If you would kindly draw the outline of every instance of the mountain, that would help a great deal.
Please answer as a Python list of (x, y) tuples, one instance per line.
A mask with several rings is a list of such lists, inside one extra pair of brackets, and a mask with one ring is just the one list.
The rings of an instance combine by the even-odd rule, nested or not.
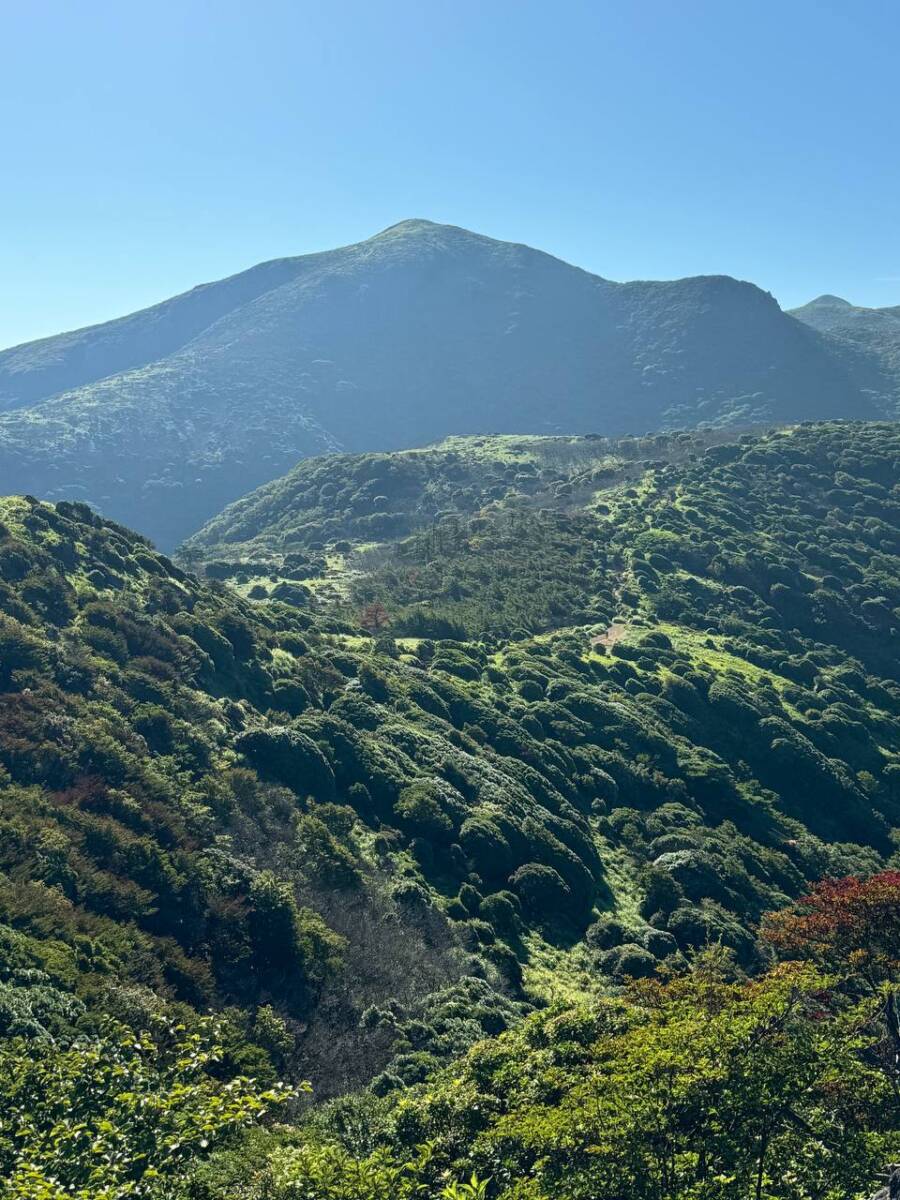
[[(186, 558), (220, 580), (185, 571), (136, 535), (78, 503), (0, 499), (0, 1169), (34, 1197), (36, 1177), (88, 1197), (130, 1172), (186, 1175), (184, 1192), (150, 1182), (108, 1195), (235, 1197), (439, 1195), (451, 1179), (490, 1176), (499, 1199), (637, 1195), (659, 1137), (684, 1137), (681, 1162), (754, 1183), (761, 1143), (746, 1132), (763, 1120), (787, 1179), (802, 1171), (806, 1193), (827, 1194), (819, 1172), (840, 1172), (850, 1196), (891, 1156), (891, 1042), (867, 988), (893, 978), (898, 913), (895, 835), (900, 823), (900, 425), (832, 422), (728, 439), (716, 431), (635, 439), (508, 437), (460, 439), (420, 452), (334, 456), (302, 465), (222, 518), (186, 548)], [(311, 1078), (319, 1104), (241, 1138), (239, 1133), (278, 1096), (238, 1103), (248, 1075), (264, 1086)], [(820, 916), (790, 907), (823, 877), (873, 876), (872, 884), (823, 885)], [(197, 1172), (221, 1122), (191, 1115), (207, 1093), (233, 1139)], [(794, 961), (770, 970), (775, 952), (795, 959), (813, 948), (828, 978)], [(792, 1100), (790, 1119), (774, 1115), (762, 1077)], [(687, 1099), (659, 1113), (660, 1077)], [(198, 1058), (212, 1012), (218, 1049)], [(818, 1152), (841, 1111), (841, 1129), (828, 1156)]]
[[(824, 294), (804, 306), (790, 311), (791, 315), (816, 330), (843, 342), (857, 353), (857, 370), (863, 372), (858, 378), (861, 388), (865, 389), (876, 403), (888, 402), (900, 384), (900, 306), (875, 309), (856, 306), (841, 298)], [(877, 365), (876, 378), (872, 377), (872, 364)], [(868, 371), (869, 378), (865, 379), (866, 369), (863, 364), (869, 364)]]
[(105, 325), (21, 346), (0, 354), (0, 470), (6, 489), (52, 498), (85, 499), (170, 549), (225, 506), (308, 455), (332, 451), (388, 450), (418, 445), (450, 435), (499, 432), (620, 434), (705, 425), (741, 425), (831, 417), (871, 417), (894, 412), (897, 395), (863, 347), (818, 331), (782, 312), (773, 298), (752, 285), (721, 276), (665, 282), (612, 283), (535, 250), (425, 221), (405, 221), (362, 243), (329, 252), (275, 261)]

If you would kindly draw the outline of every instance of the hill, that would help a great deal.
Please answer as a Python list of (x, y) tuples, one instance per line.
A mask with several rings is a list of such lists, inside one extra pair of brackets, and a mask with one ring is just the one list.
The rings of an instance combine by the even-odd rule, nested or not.
[(841, 340), (862, 355), (857, 361), (859, 370), (865, 362), (879, 364), (883, 382), (859, 377), (860, 386), (867, 388), (875, 401), (894, 394), (900, 375), (900, 305), (877, 309), (855, 306), (839, 297), (824, 295), (799, 308), (791, 310), (791, 315), (818, 331)]
[[(39, 1062), (58, 1080), (58, 1048), (106, 1037), (110, 1022), (168, 1047), (172, 1024), (198, 1030), (202, 1013), (218, 1013), (222, 1051), (211, 1077), (311, 1078), (318, 1098), (355, 1092), (314, 1113), (301, 1131), (276, 1131), (215, 1162), (185, 1195), (382, 1197), (389, 1175), (436, 1189), (463, 1170), (496, 1177), (497, 1196), (623, 1195), (569, 1139), (585, 1079), (630, 1062), (635, 1075), (609, 1081), (608, 1104), (638, 1085), (647, 1021), (696, 1045), (698, 1005), (721, 1013), (708, 1035), (766, 1047), (774, 1011), (818, 1012), (770, 1047), (820, 1055), (796, 1075), (799, 1111), (812, 1134), (784, 1133), (784, 1153), (811, 1164), (834, 1081), (858, 1060), (847, 1022), (823, 1025), (823, 983), (767, 970), (774, 954), (757, 923), (828, 876), (868, 875), (896, 865), (894, 835), (900, 824), (900, 431), (895, 424), (824, 423), (724, 441), (687, 434), (598, 447), (596, 439), (492, 439), (400, 456), (397, 478), (415, 510), (423, 494), (457, 510), (409, 523), (375, 546), (349, 503), (337, 505), (339, 526), (299, 534), (306, 575), (289, 580), (261, 525), (240, 530), (257, 555), (233, 588), (186, 571), (84, 505), (10, 497), (0, 505), (0, 1021), (9, 1043), (0, 1074)], [(629, 1010), (626, 989), (685, 966), (711, 942), (728, 948), (734, 964)], [(327, 463), (336, 496), (384, 477), (383, 456), (342, 456)], [(841, 1134), (830, 1162), (858, 1181), (883, 1147), (871, 1127), (859, 1141)], [(4, 1130), (17, 1127), (16, 1085), (0, 1086), (0, 1163), (19, 1162)], [(316, 507), (307, 463), (287, 490), (302, 527)], [(19, 1135), (36, 1162), (51, 1152), (30, 1127)], [(874, 1112), (887, 1112), (875, 1075), (865, 1076)], [(744, 1096), (757, 1093), (764, 1058), (754, 1059)], [(62, 1168), (74, 1180), (85, 1159), (80, 1148)], [(796, 1058), (780, 1058), (781, 1079), (792, 1080)], [(630, 1170), (625, 1141), (615, 1142), (621, 1172)], [(428, 1143), (434, 1159), (402, 1165)], [(870, 1121), (854, 1092), (853, 1121)], [(532, 1191), (509, 1190), (537, 1170)], [(561, 1190), (568, 1162), (581, 1172)]]
[[(686, 457), (688, 440), (605, 439), (600, 437), (490, 435), (478, 437), (453, 437), (428, 447), (396, 452), (322, 456), (301, 462), (283, 477), (264, 485), (226, 508), (185, 543), (179, 554), (208, 562), (215, 555), (275, 564), (294, 553), (346, 541), (354, 546), (397, 541), (417, 530), (444, 522), (451, 517), (469, 517), (494, 501), (512, 499), (534, 506), (554, 501), (558, 489), (576, 478), (611, 480), (638, 473), (641, 451), (665, 446), (666, 453)], [(721, 440), (728, 435), (709, 434), (703, 440)]]
[(0, 357), (0, 465), (6, 488), (49, 498), (85, 499), (170, 549), (231, 501), (284, 471), (304, 455), (332, 451), (388, 450), (423, 444), (452, 434), (590, 432), (616, 436), (650, 429), (884, 415), (895, 410), (897, 396), (862, 348), (813, 330), (782, 312), (773, 298), (752, 285), (721, 276), (666, 282), (612, 283), (535, 250), (424, 221), (406, 221), (352, 247), (269, 263), (109, 324), (7, 350)]

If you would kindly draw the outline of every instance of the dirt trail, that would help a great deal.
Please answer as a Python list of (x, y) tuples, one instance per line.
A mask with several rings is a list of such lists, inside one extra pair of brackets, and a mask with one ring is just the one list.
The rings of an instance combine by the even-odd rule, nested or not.
[[(625, 636), (629, 627), (625, 622), (613, 621), (604, 632), (593, 637), (590, 642), (591, 647), (602, 646), (608, 648), (612, 647)], [(629, 582), (630, 571), (620, 568), (613, 591), (615, 602), (618, 606), (621, 601), (622, 592)]]
[(624, 637), (628, 628), (626, 624), (614, 622), (601, 634), (597, 635), (591, 639), (591, 646), (593, 647), (601, 645), (607, 648), (611, 647)]

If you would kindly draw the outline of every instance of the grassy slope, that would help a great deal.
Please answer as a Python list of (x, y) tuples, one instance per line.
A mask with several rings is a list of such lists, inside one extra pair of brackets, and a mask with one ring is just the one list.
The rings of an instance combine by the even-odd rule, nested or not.
[[(112, 1011), (140, 1025), (154, 1009), (228, 1008), (234, 1060), (313, 1076), (322, 1093), (376, 1079), (379, 1091), (414, 1081), (473, 1040), (515, 1021), (526, 1004), (603, 989), (715, 937), (731, 945), (748, 969), (758, 961), (752, 922), (823, 874), (872, 870), (889, 857), (898, 816), (898, 433), (893, 425), (799, 427), (727, 445), (660, 441), (633, 449), (628, 477), (593, 475), (591, 462), (547, 463), (534, 443), (457, 443), (463, 476), (444, 477), (446, 448), (421, 456), (458, 510), (444, 536), (419, 530), (391, 545), (335, 599), (252, 602), (183, 573), (132, 535), (77, 507), (3, 501), (0, 567), (0, 909), (3, 976), (19, 1011), (49, 1032)], [(378, 596), (393, 622), (376, 642), (358, 627), (359, 604)], [(523, 452), (542, 464), (539, 503), (515, 499)], [(356, 459), (326, 461), (332, 486), (360, 488)], [(17, 976), (23, 967), (40, 967), (53, 1005)], [(500, 490), (465, 507), (453, 493), (475, 483)], [(302, 534), (303, 553), (331, 555), (326, 538)], [(617, 617), (624, 635), (607, 649), (598, 641)], [(246, 541), (271, 553), (262, 528)]]

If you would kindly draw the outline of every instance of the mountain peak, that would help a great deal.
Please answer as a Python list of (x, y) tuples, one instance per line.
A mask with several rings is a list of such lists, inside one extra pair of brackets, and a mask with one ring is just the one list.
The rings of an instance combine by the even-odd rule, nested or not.
[(407, 218), (380, 231), (361, 244), (366, 245), (385, 243), (408, 242), (414, 245), (432, 244), (446, 246), (453, 243), (480, 244), (502, 244), (493, 239), (460, 226), (437, 222), (422, 218)]
[(422, 218), (407, 218), (388, 227), (375, 234), (375, 238), (398, 233), (413, 233), (438, 228), (448, 228), (430, 220)]
[(823, 294), (808, 303), (807, 307), (817, 306), (821, 307), (840, 308), (850, 309), (854, 307), (850, 302), (845, 299), (832, 294)]

